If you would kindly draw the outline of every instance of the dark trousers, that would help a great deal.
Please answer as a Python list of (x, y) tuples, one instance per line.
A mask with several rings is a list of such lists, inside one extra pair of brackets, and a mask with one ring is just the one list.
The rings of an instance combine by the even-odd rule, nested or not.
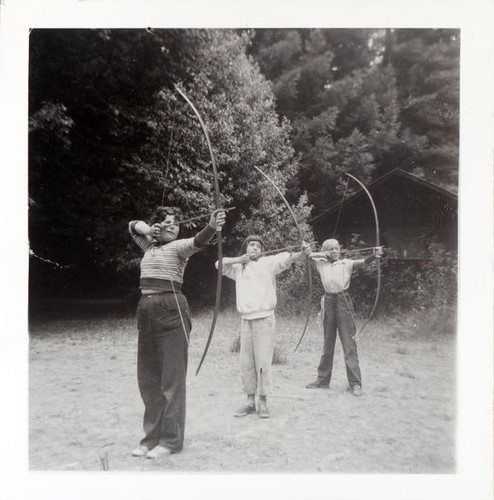
[(324, 332), (324, 350), (318, 368), (318, 380), (321, 385), (329, 385), (331, 378), (333, 363), (336, 338), (338, 332), (343, 348), (347, 377), (350, 387), (358, 385), (362, 386), (356, 343), (354, 338), (356, 333), (356, 327), (353, 318), (353, 308), (350, 296), (345, 292), (334, 294), (326, 294), (324, 300), (324, 316), (323, 320)]
[[(145, 406), (143, 425), (145, 436), (140, 443), (150, 449), (159, 444), (168, 448), (173, 452), (179, 451), (183, 448), (186, 410), (186, 379), (188, 356), (188, 339), (191, 328), (190, 313), (186, 298), (179, 291), (177, 294), (167, 293), (144, 295), (140, 299), (137, 310), (137, 319), (139, 332), (137, 370), (139, 390)], [(184, 325), (180, 317), (179, 305)]]

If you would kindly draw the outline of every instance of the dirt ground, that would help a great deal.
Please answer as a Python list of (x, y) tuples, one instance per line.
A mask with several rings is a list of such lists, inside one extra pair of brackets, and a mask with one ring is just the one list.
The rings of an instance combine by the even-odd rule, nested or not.
[(240, 389), (238, 353), (232, 351), (237, 329), (237, 315), (230, 311), (220, 315), (210, 350), (199, 375), (194, 375), (212, 319), (209, 314), (195, 314), (190, 350), (190, 367), (188, 377), (186, 440), (183, 452), (161, 460), (132, 457), (130, 453), (142, 436), (142, 405), (136, 384), (136, 340), (135, 321), (133, 317), (85, 320), (39, 321), (30, 325), (29, 402), (30, 470), (53, 471), (97, 471), (106, 466), (110, 471), (364, 473), (453, 473), (455, 469), (456, 394), (455, 375), (455, 332), (427, 331), (409, 318), (373, 320), (357, 340), (364, 385), (364, 395), (358, 399), (348, 392), (341, 348), (338, 340), (332, 381), (330, 390), (310, 390), (303, 387), (314, 379), (322, 345), (321, 327), (313, 320), (298, 352), (292, 353), (303, 326), (303, 318), (285, 319), (278, 314), (278, 353), (283, 363), (274, 365), (274, 394), (268, 400), (271, 418), (261, 420), (256, 414), (234, 419), (233, 412), (245, 401)]

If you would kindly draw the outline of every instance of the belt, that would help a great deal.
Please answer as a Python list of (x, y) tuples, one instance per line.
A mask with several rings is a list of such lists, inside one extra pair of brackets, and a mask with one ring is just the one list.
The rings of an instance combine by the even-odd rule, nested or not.
[(142, 295), (157, 294), (172, 293), (182, 293), (182, 284), (180, 283), (169, 281), (164, 281), (163, 283), (159, 283), (159, 288), (146, 287), (146, 285), (140, 287)]
[(143, 291), (141, 288), (141, 294), (142, 296), (147, 295), (156, 295), (172, 293), (182, 293), (181, 288), (176, 289), (174, 290), (165, 290), (157, 291), (145, 289)]
[(329, 297), (334, 296), (342, 295), (346, 293), (348, 291), (344, 290), (343, 291), (331, 293), (332, 292), (325, 292), (325, 294), (324, 295)]

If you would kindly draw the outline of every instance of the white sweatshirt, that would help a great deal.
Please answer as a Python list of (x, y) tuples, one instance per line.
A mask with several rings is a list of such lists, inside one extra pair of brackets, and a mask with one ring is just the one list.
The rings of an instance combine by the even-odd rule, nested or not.
[(223, 275), (236, 281), (236, 302), (237, 308), (243, 319), (255, 319), (264, 318), (272, 315), (277, 304), (276, 285), (276, 276), (285, 270), (289, 268), (291, 264), (289, 252), (283, 252), (275, 255), (262, 257), (255, 261), (251, 261), (246, 264), (223, 264)]

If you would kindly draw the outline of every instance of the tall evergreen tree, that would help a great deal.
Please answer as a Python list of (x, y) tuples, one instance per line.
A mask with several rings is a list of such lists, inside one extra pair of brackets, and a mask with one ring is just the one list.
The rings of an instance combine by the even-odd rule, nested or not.
[(410, 148), (410, 156), (417, 158), (411, 166), (413, 172), (456, 191), (458, 179), (459, 129), (459, 74), (460, 36), (458, 30), (444, 29), (409, 29), (387, 31), (386, 41), (385, 62), (395, 67), (400, 103), (400, 118), (403, 129), (416, 136), (427, 139), (420, 149)]
[(364, 181), (369, 182), (394, 168), (399, 167), (450, 186), (457, 178), (458, 79), (458, 43), (455, 32), (442, 30), (263, 30), (256, 32), (252, 51), (263, 72), (272, 80), (280, 113), (292, 122), (294, 148), (300, 156), (300, 168), (296, 176), (287, 182), (294, 199), (306, 190), (316, 215), (337, 201), (342, 192), (343, 172), (352, 172)]

